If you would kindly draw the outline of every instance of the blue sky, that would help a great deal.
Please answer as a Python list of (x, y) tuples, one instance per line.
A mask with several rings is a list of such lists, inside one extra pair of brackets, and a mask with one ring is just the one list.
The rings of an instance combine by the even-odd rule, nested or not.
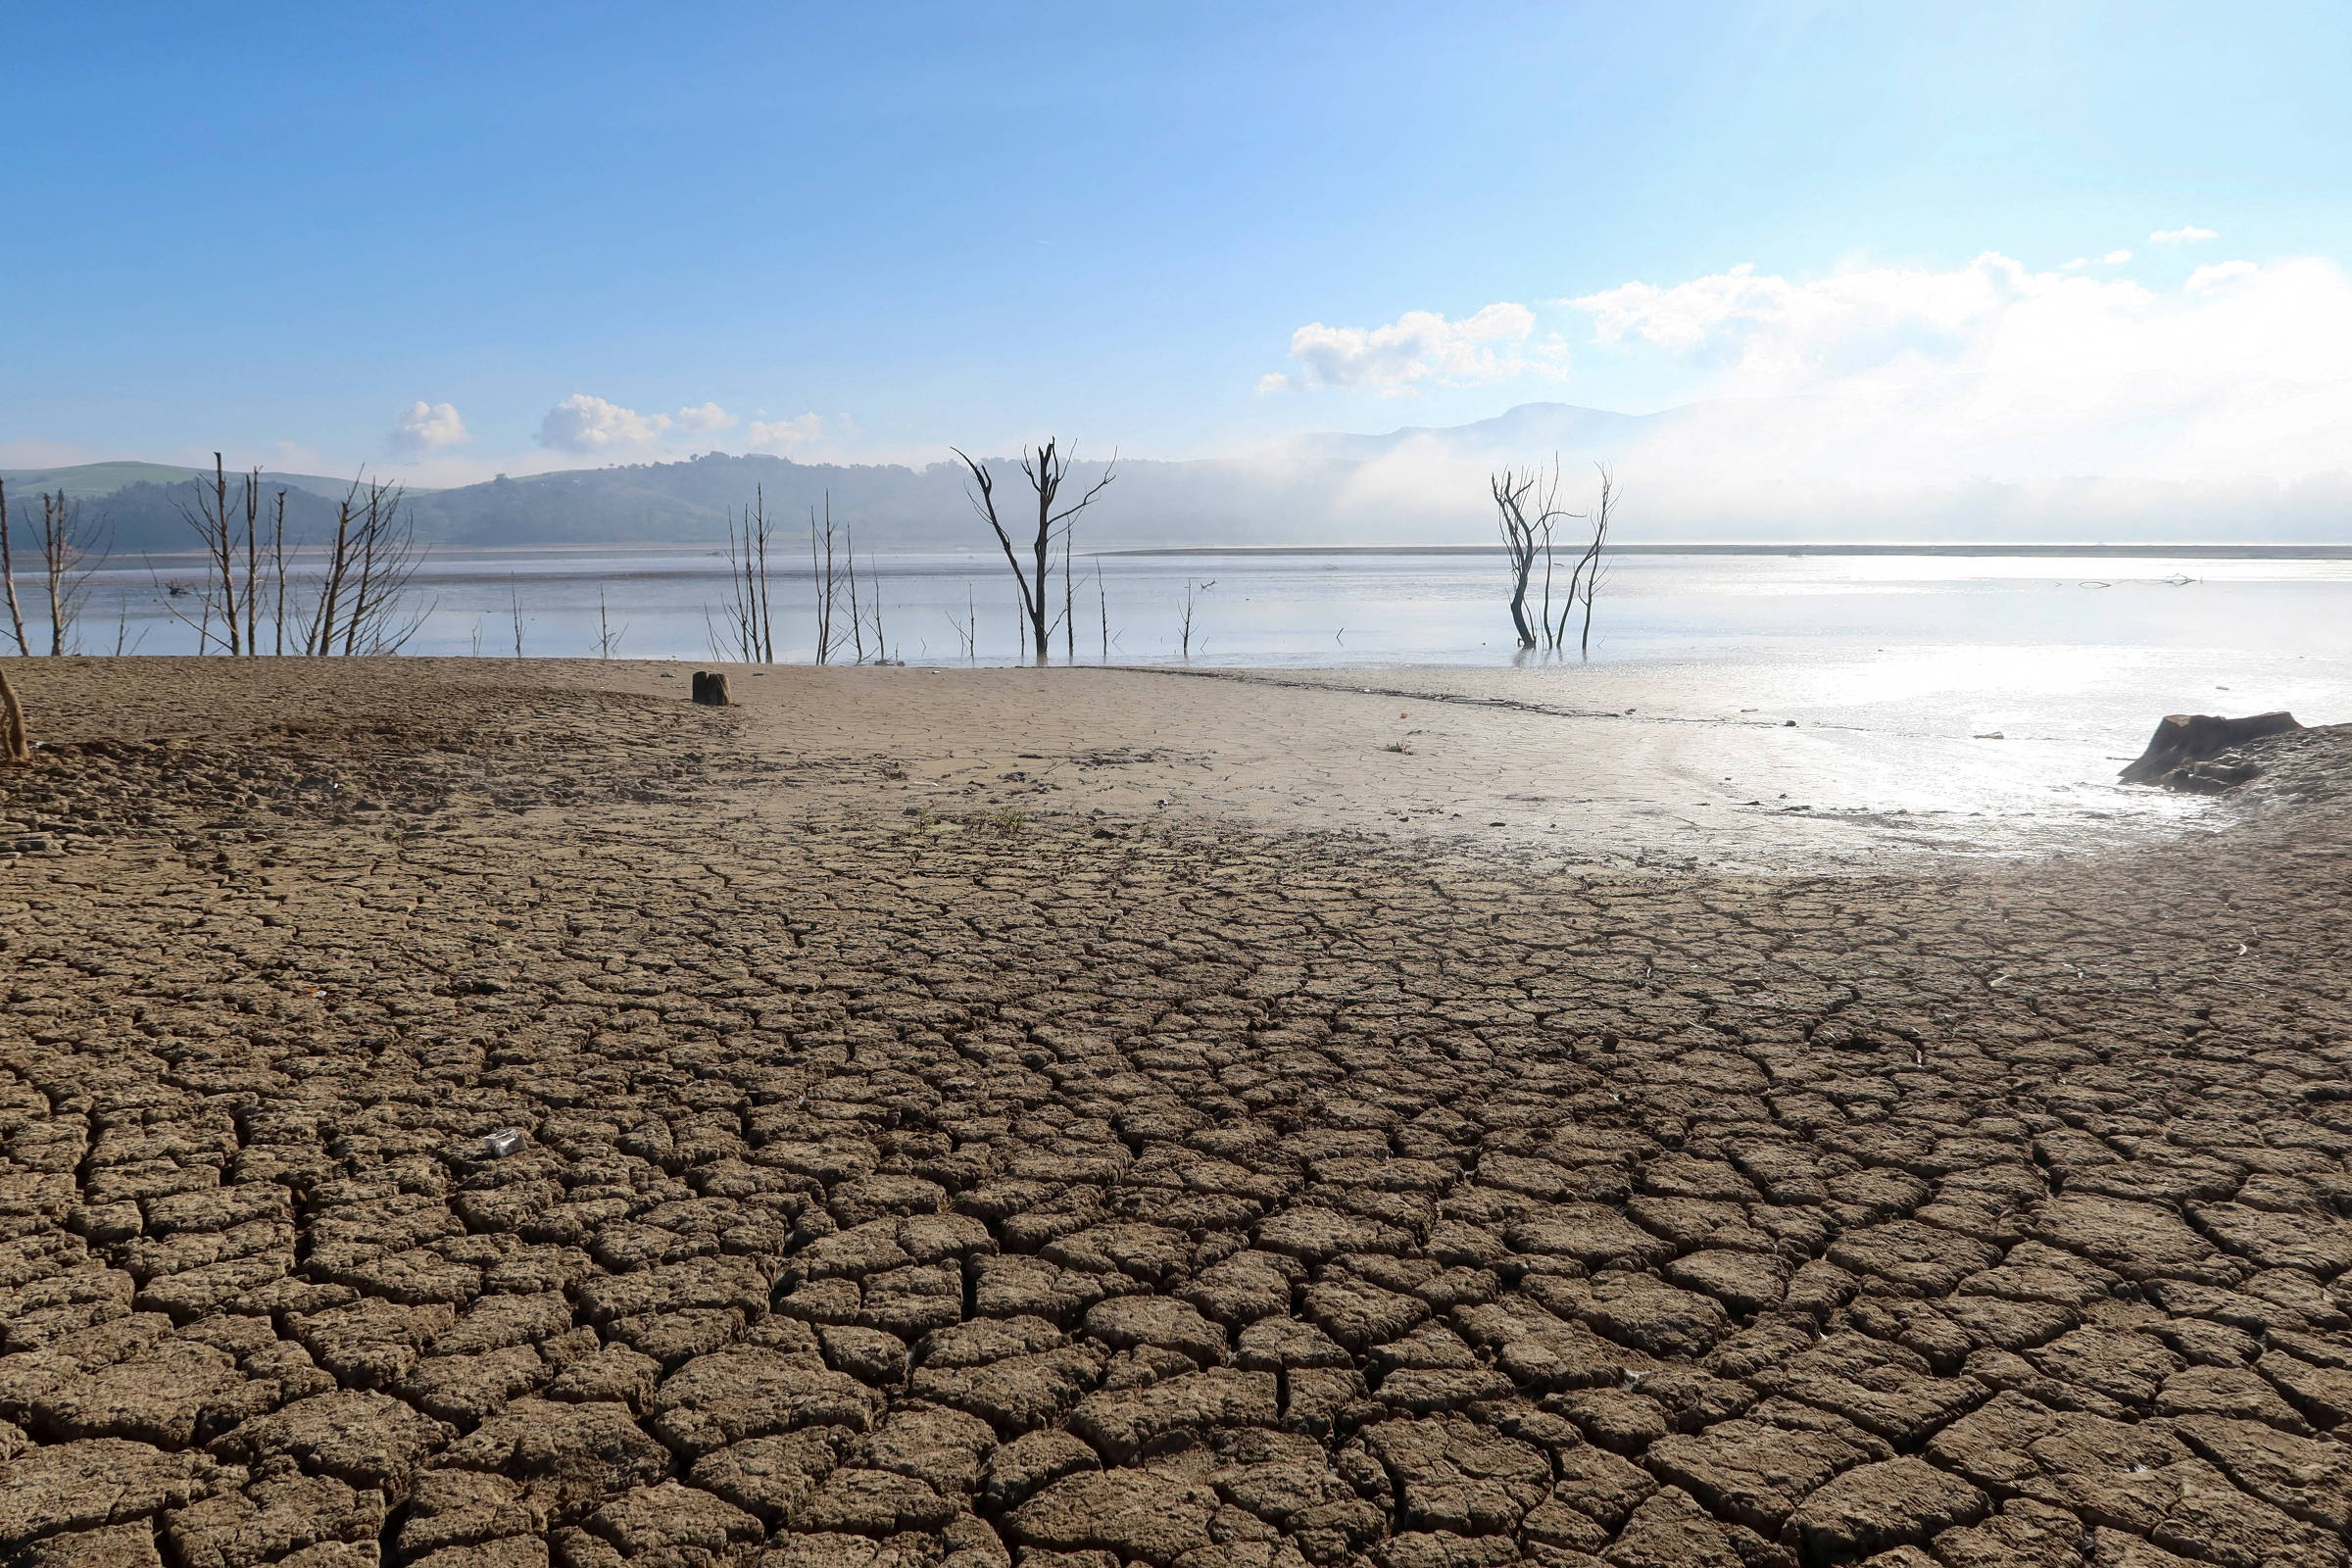
[[(2308, 386), (2309, 318), (2352, 320), (2337, 260), (2352, 254), (2352, 8), (2336, 5), (1885, 4), (948, 6), (18, 6), (11, 17), (10, 152), (0, 169), (14, 234), (0, 257), (0, 461), (229, 453), (290, 466), (389, 466), (430, 482), (716, 447), (820, 457), (939, 457), (948, 442), (1003, 449), (1042, 430), (1155, 456), (1227, 451), (1298, 430), (1459, 423), (1537, 398), (1642, 412), (1703, 396), (1879, 395), (1893, 366), (1935, 410), (2009, 399), (2039, 355), (2095, 340), (2116, 357), (2079, 443), (2093, 466), (2138, 462), (2117, 433), (2174, 417), (2111, 400), (2187, 358), (2229, 361), (2175, 398), (2232, 402), (2239, 423), (2287, 373), (2314, 450), (2342, 435), (2351, 398)], [(2026, 461), (1997, 429), (1953, 460), (1955, 471)], [(2228, 461), (2285, 471), (2319, 460), (2237, 443)]]

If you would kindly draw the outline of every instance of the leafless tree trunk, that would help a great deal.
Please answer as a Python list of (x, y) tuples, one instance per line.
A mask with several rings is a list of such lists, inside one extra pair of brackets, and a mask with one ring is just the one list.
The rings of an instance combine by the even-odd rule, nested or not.
[(835, 644), (834, 616), (839, 591), (835, 555), (835, 526), (830, 518), (829, 490), (825, 493), (820, 557), (820, 540), (816, 508), (810, 512), (810, 541), (812, 579), (815, 594), (816, 641), (815, 662), (820, 665), (828, 663)]
[(33, 760), (25, 718), (17, 692), (4, 667), (0, 667), (0, 761), (13, 765), (29, 765)]
[(407, 615), (402, 603), (425, 554), (416, 542), (400, 486), (356, 478), (337, 510), (337, 521), (318, 593), (303, 630), (303, 655), (314, 657), (388, 655), (398, 653), (421, 625), (431, 607)]
[(610, 625), (606, 590), (600, 583), (599, 594), (599, 612), (600, 634), (598, 639), (599, 659), (610, 662), (617, 644), (625, 635), (628, 628), (626, 622), (618, 633), (613, 632)]
[(1181, 611), (1180, 638), (1181, 656), (1189, 660), (1194, 631), (1197, 602), (1197, 592), (1204, 592), (1214, 587), (1214, 580), (1197, 582), (1188, 579)]
[[(67, 652), (88, 589), (90, 549), (83, 533), (80, 506), (61, 489), (53, 495), (43, 494), (41, 529), (39, 539), (49, 614), (51, 656), (60, 658)], [(96, 553), (103, 560), (104, 547)]]
[(1599, 495), (1597, 508), (1592, 518), (1592, 529), (1588, 547), (1578, 564), (1577, 573), (1583, 580), (1584, 614), (1580, 643), (1580, 656), (1588, 659), (1595, 594), (1602, 576), (1603, 553), (1618, 498), (1611, 471), (1605, 465), (1596, 465), (1599, 476)]
[[(195, 624), (199, 632), (199, 653), (207, 652), (216, 635), (223, 650), (234, 658), (244, 653), (236, 573), (236, 541), (221, 454), (216, 453), (216, 476), (212, 486), (196, 486), (194, 508), (175, 500), (174, 504), (196, 534), (208, 560), (208, 578)], [(215, 635), (211, 624), (218, 613), (223, 630)], [(189, 618), (175, 610), (172, 612), (184, 621)]]
[(756, 488), (756, 507), (745, 512), (740, 541), (731, 508), (727, 516), (729, 576), (729, 595), (722, 608), (728, 628), (723, 639), (713, 627), (710, 629), (713, 659), (764, 664), (774, 662), (767, 554), (772, 529), (764, 514), (763, 489)]
[(1037, 499), (1037, 524), (1029, 548), (1033, 560), (1026, 569), (1012, 538), (1000, 517), (994, 498), (994, 479), (990, 471), (962, 451), (952, 448), (970, 472), (978, 492), (966, 491), (976, 513), (990, 525), (1016, 579), (1016, 588), (1028, 630), (1023, 651), (1034, 648), (1037, 664), (1049, 662), (1051, 623), (1050, 559), (1057, 530), (1063, 535), (1065, 573), (1067, 569), (1066, 537), (1078, 514), (1093, 504), (1115, 477), (1116, 452), (1098, 481), (1072, 503), (1055, 510), (1071, 460), (1059, 455), (1056, 441), (1051, 438), (1033, 453), (1025, 447), (1019, 465)]
[(854, 542), (854, 529), (844, 524), (844, 549), (850, 600), (850, 614), (854, 662), (861, 665), (865, 661), (863, 638), (863, 625)]
[(1490, 475), (1490, 490), (1497, 509), (1498, 528), (1506, 550), (1511, 592), (1508, 604), (1520, 649), (1536, 649), (1540, 636), (1528, 613), (1527, 599), (1533, 566), (1544, 544), (1556, 479), (1556, 473), (1547, 484), (1540, 469), (1506, 470)]
[(245, 524), (244, 641), (248, 656), (259, 656), (258, 622), (260, 576), (258, 555), (259, 516), (261, 500), (260, 471), (258, 466), (244, 478), (242, 498)]
[(273, 636), (273, 656), (282, 657), (285, 652), (287, 579), (285, 546), (285, 511), (286, 491), (282, 487), (276, 492), (272, 543), (272, 557), (274, 576)]
[(5, 586), (5, 598), (10, 619), (10, 627), (19, 656), (29, 656), (29, 647), (18, 595), (13, 563), (13, 521), (7, 506), (4, 480), (0, 482), (0, 584)]

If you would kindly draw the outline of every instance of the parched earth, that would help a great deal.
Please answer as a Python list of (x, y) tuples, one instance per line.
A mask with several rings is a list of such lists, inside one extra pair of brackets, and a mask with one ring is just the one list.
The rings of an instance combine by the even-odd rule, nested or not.
[(730, 717), (642, 696), (385, 671), (179, 666), (102, 669), (34, 689), (56, 749), (0, 795), (0, 1555), (39, 1568), (1754, 1568), (1871, 1559), (1904, 1568), (2345, 1565), (2352, 1523), (2352, 951), (2341, 732), (2282, 744), (2270, 804), (2228, 832), (2142, 851), (1923, 880), (1570, 877), (1343, 837), (1204, 836), (1133, 822), (901, 815), (883, 762), (753, 755)]

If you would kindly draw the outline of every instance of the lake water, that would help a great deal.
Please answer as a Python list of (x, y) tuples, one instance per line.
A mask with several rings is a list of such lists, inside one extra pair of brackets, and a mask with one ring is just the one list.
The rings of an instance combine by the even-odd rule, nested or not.
[[(1592, 662), (1754, 660), (1928, 646), (2249, 653), (2339, 662), (2352, 653), (2352, 562), (2271, 559), (1617, 556), (1607, 568), (1592, 622)], [(1076, 657), (1083, 662), (1182, 662), (1186, 598), (1193, 603), (1190, 662), (1206, 666), (1304, 667), (1401, 664), (1513, 665), (1547, 661), (1514, 649), (1499, 556), (1228, 556), (1080, 558), (1073, 600)], [(607, 629), (616, 658), (709, 660), (728, 584), (722, 556), (686, 551), (455, 556), (429, 558), (411, 592), (424, 618), (407, 653), (513, 656), (518, 619), (523, 653), (537, 657), (594, 657)], [(1002, 560), (974, 555), (887, 556), (860, 565), (859, 605), (865, 656), (933, 664), (1013, 662), (1019, 656), (1015, 603)], [(193, 653), (196, 634), (167, 612), (173, 583), (194, 584), (197, 567), (165, 564), (96, 573), (79, 634), (83, 652)], [(779, 661), (808, 662), (815, 646), (814, 582), (806, 564), (774, 573), (770, 601)], [(834, 618), (847, 645), (847, 593)], [(1053, 652), (1059, 662), (1069, 640), (1057, 630)]]
[[(2123, 819), (2169, 819), (2194, 808), (2113, 787), (2114, 774), (2166, 712), (2292, 710), (2308, 724), (2352, 720), (2352, 562), (2291, 559), (1624, 555), (1610, 563), (1594, 613), (1592, 661), (1514, 649), (1500, 557), (1231, 555), (1081, 559), (1074, 602), (1078, 661), (1183, 667), (1184, 602), (1193, 602), (1191, 668), (1411, 695), (1611, 717), (1610, 746), (1635, 746), (1672, 789), (1806, 801), (1837, 810), (1928, 812), (1953, 826), (1954, 842), (2026, 848), (2090, 840)], [(710, 632), (727, 593), (724, 557), (694, 551), (438, 556), (416, 578), (416, 607), (426, 612), (408, 653), (512, 658), (517, 632), (528, 657), (593, 658), (608, 631), (614, 658), (713, 662)], [(1017, 658), (1015, 608), (1001, 557), (885, 556), (860, 574), (867, 659), (879, 658), (869, 620), (876, 594), (888, 656), (918, 665), (1006, 664)], [(196, 567), (161, 564), (95, 577), (80, 641), (88, 653), (189, 654), (195, 635), (163, 608)], [(771, 603), (779, 661), (806, 662), (814, 651), (813, 582), (806, 566), (775, 575)], [(1591, 771), (1571, 745), (1563, 777)], [(970, 646), (957, 625), (977, 618)]]

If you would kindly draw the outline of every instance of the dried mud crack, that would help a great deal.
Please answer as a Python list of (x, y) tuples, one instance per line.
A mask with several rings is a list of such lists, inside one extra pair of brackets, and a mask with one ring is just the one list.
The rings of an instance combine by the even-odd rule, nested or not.
[[(749, 756), (728, 716), (639, 697), (375, 670), (160, 668), (49, 686), (52, 764), (0, 779), (0, 1556), (44, 1568), (1331, 1568), (2053, 1565), (2345, 1565), (2352, 1523), (2352, 1062), (2346, 817), (2309, 790), (2229, 832), (2145, 852), (1935, 880), (1543, 876), (1339, 838), (1176, 835), (1128, 822), (904, 819), (854, 766)], [(2297, 777), (2341, 776), (2344, 735), (2299, 737)]]

